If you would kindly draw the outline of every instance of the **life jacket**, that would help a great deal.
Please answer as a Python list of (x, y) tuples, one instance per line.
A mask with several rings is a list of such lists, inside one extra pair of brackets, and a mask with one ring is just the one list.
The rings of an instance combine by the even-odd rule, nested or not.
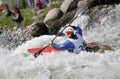
[(77, 33), (76, 34), (76, 35), (78, 39), (73, 39), (69, 38), (70, 41), (74, 44), (75, 48), (74, 47), (73, 52), (77, 54), (83, 49), (84, 45), (84, 41), (81, 35)]

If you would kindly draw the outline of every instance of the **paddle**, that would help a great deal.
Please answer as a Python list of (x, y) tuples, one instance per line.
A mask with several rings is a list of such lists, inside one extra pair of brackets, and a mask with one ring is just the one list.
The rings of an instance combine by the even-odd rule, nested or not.
[[(44, 48), (40, 50), (36, 53), (34, 55), (35, 58), (39, 56), (42, 51), (47, 48), (50, 44), (48, 44), (48, 45), (44, 47)], [(67, 28), (65, 26), (63, 30), (62, 28), (62, 31), (58, 33), (55, 37), (54, 39), (53, 37), (52, 43), (58, 36), (59, 35)]]
[[(81, 16), (81, 15), (85, 13), (85, 12), (88, 8), (89, 7), (85, 5), (85, 6), (80, 7), (77, 11), (75, 15), (71, 21), (68, 23), (70, 24), (77, 18)], [(47, 48), (50, 44), (48, 44), (48, 45), (44, 47), (44, 48), (40, 50), (36, 53), (34, 55), (35, 58), (39, 56), (43, 50)], [(59, 35), (67, 28), (65, 27), (61, 30), (62, 31), (58, 33), (54, 39), (53, 37), (52, 43), (58, 36)]]

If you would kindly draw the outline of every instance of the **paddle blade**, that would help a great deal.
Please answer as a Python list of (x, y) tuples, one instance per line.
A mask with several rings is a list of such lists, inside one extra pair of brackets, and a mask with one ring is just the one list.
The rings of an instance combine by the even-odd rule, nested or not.
[(34, 54), (38, 52), (38, 51), (42, 49), (43, 48), (29, 48), (28, 51), (29, 52)]
[(38, 52), (34, 54), (34, 56), (35, 58), (39, 56), (42, 51), (38, 51)]
[(83, 14), (84, 14), (87, 9), (88, 11), (88, 6), (86, 5), (82, 6), (81, 5), (80, 9), (78, 9), (74, 17), (79, 17)]

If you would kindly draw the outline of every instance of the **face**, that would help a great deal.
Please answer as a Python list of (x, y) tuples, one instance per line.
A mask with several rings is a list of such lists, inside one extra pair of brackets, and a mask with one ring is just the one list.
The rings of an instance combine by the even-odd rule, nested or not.
[(67, 31), (66, 34), (68, 36), (70, 36), (72, 33), (73, 32)]
[(67, 32), (64, 34), (68, 37), (70, 37), (74, 34), (71, 32)]

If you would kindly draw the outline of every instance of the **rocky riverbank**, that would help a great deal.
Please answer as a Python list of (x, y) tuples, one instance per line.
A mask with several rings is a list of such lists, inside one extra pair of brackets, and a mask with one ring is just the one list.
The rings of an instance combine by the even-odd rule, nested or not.
[(27, 41), (33, 38), (29, 32), (28, 30), (30, 29), (28, 25), (27, 27), (23, 29), (19, 28), (15, 31), (12, 31), (8, 29), (9, 30), (3, 29), (1, 30), (0, 39), (0, 45), (2, 45), (2, 46), (10, 49), (13, 48), (11, 49), (18, 47), (16, 46), (20, 45), (26, 41)]

